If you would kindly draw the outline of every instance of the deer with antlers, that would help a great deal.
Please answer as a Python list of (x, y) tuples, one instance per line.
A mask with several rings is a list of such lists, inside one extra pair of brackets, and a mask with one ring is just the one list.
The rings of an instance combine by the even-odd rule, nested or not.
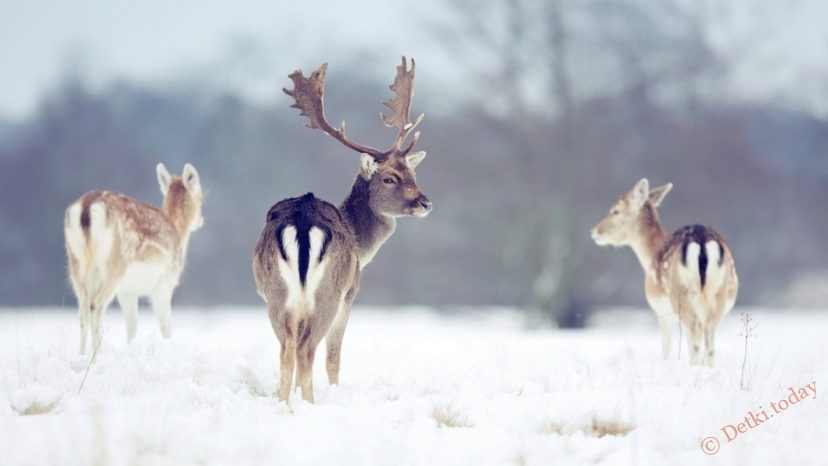
[(295, 100), (291, 107), (299, 109), (301, 115), (309, 118), (308, 128), (320, 129), (347, 147), (361, 154), (359, 171), (348, 195), (338, 207), (317, 198), (311, 193), (277, 202), (269, 211), (253, 256), (253, 271), (258, 293), (266, 303), (271, 324), (280, 343), (280, 380), (277, 394), (280, 401), (288, 401), (295, 371), (297, 384), (305, 401), (313, 402), (312, 370), (316, 349), (323, 337), (326, 341), (326, 367), (329, 384), (338, 384), (342, 341), (352, 302), (358, 291), (360, 273), (394, 231), (397, 217), (406, 216), (424, 217), (432, 210), (432, 203), (417, 186), (415, 170), (427, 153), (411, 152), (420, 137), (417, 131), (406, 146), (406, 141), (425, 115), (420, 115), (413, 123), (409, 118), (415, 71), (414, 59), (409, 68), (404, 56), (391, 89), (396, 97), (382, 103), (391, 110), (391, 115), (381, 114), (382, 123), (399, 131), (390, 148), (383, 151), (352, 141), (346, 137), (344, 122), (336, 129), (327, 122), (324, 109), (324, 91), (327, 63), (306, 78), (299, 69), (289, 76), (294, 85), (294, 90), (282, 89)]
[(666, 195), (672, 188), (671, 182), (651, 190), (647, 179), (641, 179), (632, 190), (621, 197), (611, 208), (608, 215), (591, 232), (593, 240), (600, 246), (631, 246), (645, 272), (645, 293), (647, 301), (657, 315), (662, 335), (662, 352), (665, 359), (669, 356), (671, 328), (677, 318), (687, 331), (691, 364), (702, 364), (705, 357), (702, 353), (703, 342), (708, 366), (713, 368), (715, 353), (715, 333), (720, 320), (734, 306), (739, 286), (734, 260), (724, 236), (711, 227), (700, 225), (686, 226), (669, 235), (663, 230), (657, 210)]

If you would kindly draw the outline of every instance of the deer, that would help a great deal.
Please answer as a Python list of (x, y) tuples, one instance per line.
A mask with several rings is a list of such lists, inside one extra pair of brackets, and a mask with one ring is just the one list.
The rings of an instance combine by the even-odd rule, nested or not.
[[(591, 230), (592, 239), (600, 246), (631, 247), (645, 272), (645, 292), (646, 300), (657, 316), (662, 338), (662, 354), (665, 359), (669, 358), (671, 329), (677, 319), (688, 333), (689, 361), (691, 365), (707, 364), (710, 368), (714, 367), (716, 330), (720, 321), (734, 306), (738, 292), (739, 283), (734, 260), (727, 242), (721, 233), (709, 226), (695, 224), (682, 227), (669, 236), (663, 229), (657, 209), (673, 186), (671, 182), (650, 190), (648, 180), (644, 177), (627, 193), (621, 196), (611, 207), (608, 215)], [(703, 342), (705, 354), (701, 353)]]
[(171, 339), (171, 299), (183, 270), (190, 234), (203, 225), (202, 209), (203, 193), (198, 172), (189, 162), (184, 167), (182, 176), (172, 176), (163, 164), (159, 163), (156, 168), (157, 177), (163, 197), (163, 203), (160, 209), (138, 201), (120, 193), (103, 190), (90, 191), (71, 204), (65, 211), (64, 229), (70, 281), (78, 302), (80, 325), (80, 354), (85, 355), (88, 335), (92, 335), (93, 358), (101, 342), (101, 320), (115, 295), (125, 317), (128, 343), (132, 341), (136, 334), (139, 297), (148, 296), (159, 319), (161, 333), (164, 339)]
[(392, 114), (380, 113), (383, 124), (399, 131), (389, 149), (381, 150), (352, 141), (345, 135), (345, 122), (335, 129), (327, 122), (324, 107), (324, 88), (327, 70), (327, 62), (306, 78), (300, 69), (289, 75), (295, 88), (282, 90), (295, 101), (290, 107), (300, 110), (300, 116), (308, 117), (307, 128), (321, 130), (348, 148), (361, 154), (358, 173), (344, 201), (337, 206), (316, 197), (311, 193), (280, 201), (270, 208), (253, 254), (253, 271), (257, 292), (266, 304), (270, 322), (280, 344), (280, 375), (277, 395), (280, 402), (288, 402), (294, 375), (304, 401), (314, 403), (312, 372), (316, 349), (324, 336), (326, 343), (326, 370), (329, 383), (336, 386), (339, 382), (341, 348), (353, 301), (359, 289), (361, 270), (371, 262), (380, 248), (396, 229), (396, 218), (408, 216), (425, 217), (432, 209), (432, 203), (417, 185), (415, 170), (427, 154), (423, 151), (411, 152), (419, 139), (419, 131), (405, 144), (412, 132), (424, 118), (424, 113), (411, 122), (410, 113), (416, 64), (412, 58), (410, 69), (404, 56), (391, 86), (395, 98), (382, 102)]

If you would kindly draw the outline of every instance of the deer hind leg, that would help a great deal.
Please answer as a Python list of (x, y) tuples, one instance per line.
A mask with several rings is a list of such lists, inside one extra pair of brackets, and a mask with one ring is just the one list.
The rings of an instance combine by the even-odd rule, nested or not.
[(296, 366), (297, 386), (301, 388), (303, 400), (314, 403), (313, 386), (313, 366), (316, 348), (318, 341), (313, 338), (314, 328), (313, 329), (314, 322), (309, 318), (304, 318), (299, 321), (297, 327)]
[(110, 304), (115, 296), (115, 292), (123, 276), (123, 270), (115, 270), (93, 295), (90, 304), (90, 317), (92, 334), (93, 354), (99, 348), (102, 339), (101, 322)]
[(137, 325), (138, 296), (136, 295), (125, 293), (119, 293), (117, 296), (118, 301), (124, 315), (126, 326), (128, 342), (131, 342), (134, 338), (136, 333)]
[(90, 301), (83, 295), (78, 293), (79, 320), (80, 328), (80, 339), (79, 354), (85, 354), (87, 343), (87, 338), (91, 328), (91, 322)]
[(70, 281), (78, 303), (79, 331), (79, 354), (85, 355), (87, 339), (90, 329), (90, 293), (87, 293), (79, 274), (80, 263), (73, 257), (71, 251), (69, 253), (69, 269)]
[(162, 286), (154, 292), (151, 296), (154, 311), (159, 319), (160, 330), (163, 338), (167, 339), (171, 339), (171, 301), (173, 292), (172, 288)]
[[(283, 311), (278, 319), (273, 319), (272, 322), (275, 332), (280, 343), (280, 380), (277, 395), (279, 401), (288, 401), (292, 385), (297, 353), (297, 331), (293, 316), (288, 312)], [(280, 314), (277, 310), (271, 310), (269, 315), (276, 316)]]
[(712, 308), (705, 326), (705, 330), (704, 334), (706, 355), (706, 360), (708, 367), (713, 368), (715, 364), (715, 337), (718, 326), (726, 311), (726, 305), (724, 301), (724, 297), (717, 297), (717, 298), (712, 305)]
[(700, 319), (697, 310), (697, 304), (685, 289), (674, 292), (671, 296), (671, 302), (681, 323), (687, 334), (687, 340), (689, 356), (689, 363), (692, 365), (698, 365), (703, 362), (702, 343), (704, 331), (703, 323)]
[(686, 326), (688, 334), (689, 364), (694, 365), (699, 365), (703, 363), (703, 356), (702, 347), (704, 332), (704, 326), (694, 313), (692, 313), (692, 318), (689, 318)]

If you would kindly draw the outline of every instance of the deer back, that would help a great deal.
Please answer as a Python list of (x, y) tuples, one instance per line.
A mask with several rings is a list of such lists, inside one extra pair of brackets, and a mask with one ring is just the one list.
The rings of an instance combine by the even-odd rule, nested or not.
[(191, 165), (185, 166), (184, 177), (171, 176), (160, 163), (158, 167), (159, 182), (165, 198), (162, 210), (119, 193), (108, 191), (92, 191), (84, 195), (67, 208), (65, 219), (66, 244), (71, 267), (77, 269), (73, 275), (91, 281), (91, 273), (98, 280), (121, 279), (132, 268), (141, 278), (132, 291), (143, 293), (163, 275), (169, 276), (175, 283), (184, 265), (185, 252), (189, 234), (203, 224), (201, 214), (202, 192), (197, 173)]

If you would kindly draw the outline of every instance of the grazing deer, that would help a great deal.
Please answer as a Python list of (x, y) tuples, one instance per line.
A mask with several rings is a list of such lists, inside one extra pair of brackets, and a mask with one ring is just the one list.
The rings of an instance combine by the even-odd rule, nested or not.
[(80, 353), (85, 354), (88, 331), (93, 335), (93, 351), (101, 342), (101, 320), (110, 302), (116, 296), (125, 316), (128, 340), (132, 340), (136, 333), (138, 297), (148, 295), (160, 320), (161, 333), (165, 339), (170, 337), (171, 298), (185, 264), (185, 256), (190, 234), (202, 226), (202, 189), (196, 169), (190, 164), (185, 165), (182, 177), (172, 176), (160, 162), (156, 168), (158, 180), (164, 199), (161, 210), (118, 193), (107, 191), (92, 191), (84, 195), (66, 209), (64, 230), (71, 282), (78, 301), (80, 321)]
[(295, 86), (293, 90), (282, 89), (296, 101), (291, 107), (297, 109), (310, 120), (306, 127), (320, 129), (349, 148), (361, 153), (360, 168), (349, 194), (339, 207), (317, 198), (311, 193), (281, 201), (271, 208), (253, 255), (253, 270), (258, 293), (266, 302), (270, 321), (280, 343), (280, 382), (277, 395), (280, 401), (288, 401), (295, 369), (297, 382), (306, 401), (313, 402), (312, 369), (316, 348), (322, 338), (327, 340), (326, 366), (329, 384), (338, 384), (342, 340), (349, 316), (351, 304), (358, 290), (360, 273), (394, 231), (397, 217), (404, 216), (424, 217), (432, 210), (432, 204), (416, 184), (415, 170), (425, 156), (425, 152), (411, 152), (419, 137), (419, 132), (415, 133), (410, 143), (404, 147), (405, 141), (425, 115), (421, 115), (412, 123), (409, 118), (415, 68), (413, 59), (409, 70), (404, 56), (391, 89), (395, 94), (393, 100), (383, 102), (393, 115), (380, 114), (385, 125), (399, 130), (392, 146), (385, 152), (353, 142), (346, 137), (344, 124), (334, 129), (325, 119), (323, 99), (327, 64), (323, 65), (306, 79), (299, 69), (289, 76)]
[(715, 352), (715, 332), (722, 317), (734, 306), (739, 285), (733, 258), (724, 237), (712, 227), (697, 225), (686, 226), (668, 236), (663, 229), (656, 209), (673, 186), (669, 183), (651, 190), (647, 179), (642, 179), (612, 206), (608, 215), (590, 232), (597, 245), (631, 246), (645, 271), (645, 293), (647, 301), (658, 317), (662, 336), (662, 351), (665, 359), (669, 356), (671, 326), (677, 317), (687, 331), (691, 364), (701, 364), (704, 358), (701, 352), (702, 338), (706, 352), (707, 364), (713, 368)]

